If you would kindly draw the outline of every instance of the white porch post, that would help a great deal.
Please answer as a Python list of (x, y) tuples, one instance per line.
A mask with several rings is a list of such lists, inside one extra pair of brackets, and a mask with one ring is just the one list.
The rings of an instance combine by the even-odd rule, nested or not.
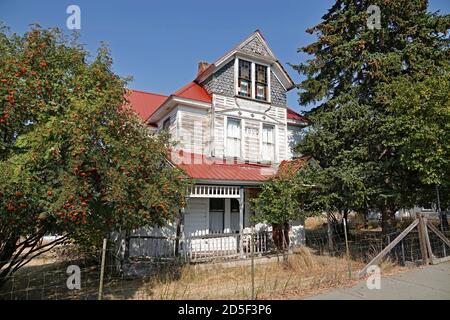
[(239, 216), (240, 234), (240, 238), (239, 236), (240, 242), (239, 240), (240, 255), (243, 256), (243, 239), (244, 219), (244, 188), (242, 187), (240, 187), (239, 196)]

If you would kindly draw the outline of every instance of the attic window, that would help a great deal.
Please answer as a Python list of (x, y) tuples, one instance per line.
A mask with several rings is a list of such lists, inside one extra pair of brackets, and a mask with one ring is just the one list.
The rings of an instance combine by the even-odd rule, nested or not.
[(239, 59), (239, 63), (238, 84), (238, 93), (240, 96), (251, 97), (252, 95), (252, 91), (251, 66), (251, 62)]
[(256, 64), (255, 65), (256, 70), (255, 72), (256, 94), (256, 99), (266, 101), (267, 99), (268, 83), (267, 78), (267, 67), (262, 65)]
[(236, 58), (237, 74), (236, 76), (237, 80), (237, 95), (240, 96), (268, 102), (270, 101), (270, 88), (269, 90), (270, 82), (269, 77), (270, 71), (270, 67), (265, 65), (256, 63), (241, 59)]

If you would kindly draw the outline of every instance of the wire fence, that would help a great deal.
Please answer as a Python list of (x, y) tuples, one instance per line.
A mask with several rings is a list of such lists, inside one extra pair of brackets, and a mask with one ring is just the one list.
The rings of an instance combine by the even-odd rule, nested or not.
[[(306, 229), (306, 242), (299, 246), (290, 246), (288, 250), (277, 250), (269, 237), (253, 236), (240, 246), (238, 250), (245, 250), (245, 256), (238, 251), (234, 259), (224, 259), (220, 256), (202, 261), (185, 259), (186, 255), (180, 253), (167, 255), (161, 253), (173, 251), (170, 240), (159, 246), (153, 243), (154, 249), (161, 254), (151, 254), (148, 240), (136, 239), (130, 242), (135, 251), (143, 245), (146, 255), (132, 257), (125, 260), (118, 260), (117, 249), (111, 242), (105, 250), (100, 249), (95, 258), (66, 254), (77, 249), (72, 245), (59, 246), (49, 253), (37, 258), (10, 277), (0, 289), (0, 299), (12, 300), (17, 299), (48, 299), (52, 300), (65, 299), (195, 299), (280, 299), (288, 297), (298, 298), (314, 294), (324, 289), (358, 281), (358, 272), (400, 234), (401, 230), (386, 234), (376, 231), (348, 230), (347, 242), (343, 226), (338, 226), (330, 236), (324, 228)], [(395, 245), (378, 265), (384, 273), (395, 272), (402, 267), (419, 264), (423, 259), (418, 230), (412, 230), (399, 243)], [(434, 232), (428, 232), (430, 248), (434, 257), (439, 258), (448, 257), (450, 249)], [(272, 250), (260, 252), (263, 244)], [(450, 239), (450, 234), (447, 230), (445, 237)]]

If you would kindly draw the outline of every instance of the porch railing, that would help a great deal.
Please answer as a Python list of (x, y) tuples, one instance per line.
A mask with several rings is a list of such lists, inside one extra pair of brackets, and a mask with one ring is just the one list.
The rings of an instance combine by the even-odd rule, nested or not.
[[(232, 259), (242, 257), (242, 258), (249, 257), (252, 250), (251, 246), (252, 242), (251, 240), (252, 234), (248, 232), (241, 233), (211, 233), (188, 235), (177, 240), (176, 237), (136, 236), (131, 236), (127, 238), (128, 246), (128, 258), (151, 258), (162, 259), (173, 258), (177, 256), (191, 262), (201, 262)], [(258, 256), (272, 252), (274, 248), (272, 240), (271, 232), (266, 231), (253, 232), (253, 253)]]

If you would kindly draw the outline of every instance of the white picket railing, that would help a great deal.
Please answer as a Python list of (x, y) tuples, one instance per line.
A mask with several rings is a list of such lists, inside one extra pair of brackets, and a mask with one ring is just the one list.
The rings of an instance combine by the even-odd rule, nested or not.
[[(179, 250), (178, 254), (183, 258), (191, 262), (201, 262), (249, 257), (252, 251), (251, 244), (251, 233), (230, 233), (198, 232), (194, 234), (185, 236), (179, 239)], [(176, 238), (159, 237), (149, 236), (132, 236), (128, 238), (128, 252), (130, 258), (157, 258), (161, 259), (168, 258), (172, 258), (176, 256)], [(271, 233), (267, 231), (253, 232), (253, 253), (258, 256), (270, 252), (273, 248), (271, 240)]]

